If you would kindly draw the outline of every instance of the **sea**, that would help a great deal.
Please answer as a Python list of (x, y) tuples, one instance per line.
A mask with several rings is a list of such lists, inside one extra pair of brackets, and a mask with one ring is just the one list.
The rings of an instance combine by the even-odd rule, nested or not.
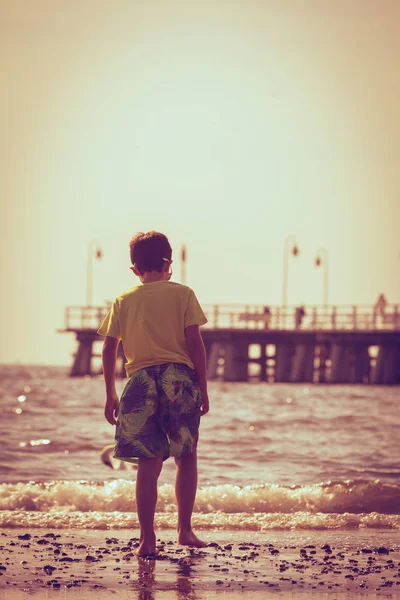
[[(362, 385), (292, 385), (251, 382), (235, 383), (213, 381), (209, 383), (210, 412), (202, 418), (199, 445), (199, 482), (194, 515), (196, 525), (204, 529), (237, 530), (303, 530), (400, 529), (400, 388)], [(135, 510), (136, 469), (111, 458), (114, 430), (104, 419), (104, 384), (101, 376), (70, 379), (67, 368), (3, 364), (0, 368), (0, 528), (18, 527), (104, 529), (119, 529), (137, 526)], [(175, 467), (173, 459), (167, 459), (160, 477), (157, 510), (157, 527), (170, 529), (175, 519), (174, 480)], [(119, 380), (116, 388), (121, 392), (125, 381)]]

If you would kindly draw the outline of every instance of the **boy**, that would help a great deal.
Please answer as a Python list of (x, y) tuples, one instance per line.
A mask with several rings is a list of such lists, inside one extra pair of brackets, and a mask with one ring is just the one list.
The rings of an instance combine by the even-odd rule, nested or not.
[[(210, 410), (207, 389), (205, 348), (198, 328), (207, 321), (193, 291), (186, 286), (171, 282), (172, 249), (166, 236), (155, 231), (135, 234), (130, 243), (131, 269), (142, 282), (116, 298), (98, 333), (105, 336), (102, 356), (106, 393), (105, 417), (109, 423), (116, 426), (115, 458), (131, 462), (138, 462), (136, 489), (136, 500), (140, 532), (139, 556), (147, 556), (156, 554), (156, 539), (154, 529), (154, 517), (157, 498), (157, 482), (164, 460), (173, 455), (177, 466), (175, 490), (178, 508), (178, 540), (180, 544), (201, 547), (205, 545), (194, 533), (190, 524), (197, 487), (197, 456), (196, 451), (200, 418)], [(118, 345), (121, 340), (127, 360), (125, 367), (128, 379), (119, 401), (115, 387), (115, 373)]]

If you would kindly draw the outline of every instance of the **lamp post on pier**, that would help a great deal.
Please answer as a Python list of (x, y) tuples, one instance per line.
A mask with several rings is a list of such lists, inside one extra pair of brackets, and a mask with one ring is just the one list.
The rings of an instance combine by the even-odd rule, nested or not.
[(300, 251), (299, 250), (295, 236), (289, 236), (285, 238), (284, 246), (283, 263), (283, 282), (282, 299), (282, 303), (283, 307), (287, 307), (288, 283), (289, 259), (290, 254), (294, 257), (298, 256)]
[(286, 237), (284, 242), (283, 259), (283, 278), (282, 299), (283, 321), (284, 326), (286, 322), (286, 315), (288, 296), (288, 285), (289, 263), (289, 256), (297, 257), (300, 251), (295, 236), (291, 235)]
[(99, 244), (96, 240), (91, 240), (88, 245), (88, 251), (87, 274), (87, 298), (86, 303), (87, 307), (92, 306), (92, 295), (93, 273), (93, 258), (100, 259), (103, 257), (103, 252)]
[(323, 304), (326, 309), (328, 305), (328, 268), (329, 264), (328, 259), (329, 254), (327, 248), (319, 248), (315, 261), (315, 266), (318, 268), (322, 266), (324, 270), (323, 287)]

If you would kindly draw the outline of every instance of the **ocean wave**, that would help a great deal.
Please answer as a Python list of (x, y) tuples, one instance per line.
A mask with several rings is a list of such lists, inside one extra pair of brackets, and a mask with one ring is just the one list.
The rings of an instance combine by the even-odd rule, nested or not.
[[(376, 480), (356, 480), (331, 482), (301, 486), (281, 486), (276, 484), (239, 486), (227, 484), (203, 487), (198, 490), (194, 509), (198, 514), (221, 513), (227, 515), (237, 514), (246, 515), (279, 513), (286, 514), (303, 512), (311, 515), (320, 514), (364, 514), (375, 513), (385, 515), (400, 515), (400, 485)], [(0, 484), (0, 511), (57, 512), (67, 513), (71, 512), (128, 513), (135, 512), (135, 482), (121, 479), (104, 482), (70, 481), (32, 482), (25, 483)], [(159, 486), (157, 510), (160, 513), (174, 513), (176, 509), (174, 487), (168, 484)]]

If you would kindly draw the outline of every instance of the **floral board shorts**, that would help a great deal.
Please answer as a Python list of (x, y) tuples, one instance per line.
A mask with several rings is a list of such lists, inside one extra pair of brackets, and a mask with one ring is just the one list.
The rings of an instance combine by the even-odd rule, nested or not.
[(179, 457), (193, 452), (197, 445), (200, 419), (201, 395), (195, 371), (186, 365), (179, 363), (167, 363), (141, 369), (132, 375), (126, 383), (120, 400), (115, 437), (116, 441), (114, 457), (124, 461), (136, 463), (138, 458), (147, 458), (162, 457), (164, 461), (170, 456)]

